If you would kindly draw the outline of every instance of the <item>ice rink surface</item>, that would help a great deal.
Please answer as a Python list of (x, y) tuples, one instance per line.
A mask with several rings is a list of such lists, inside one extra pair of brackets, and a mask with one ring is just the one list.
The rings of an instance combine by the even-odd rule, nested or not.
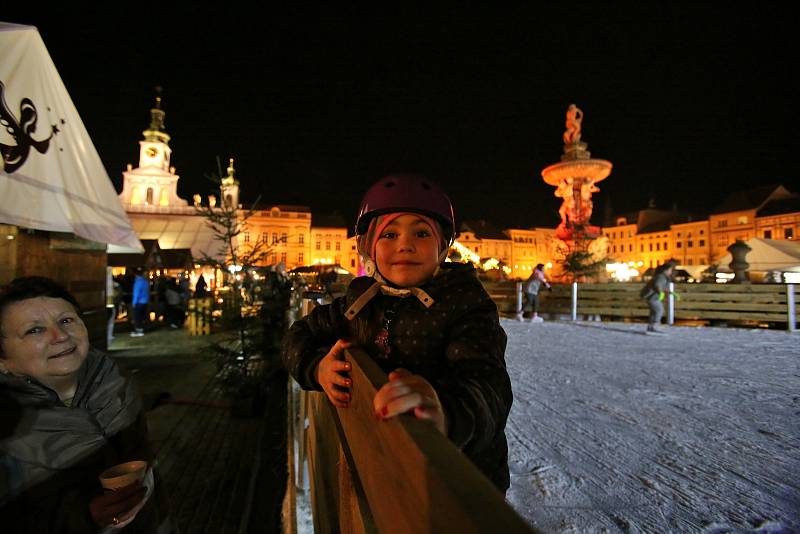
[(514, 390), (514, 403), (506, 431), (509, 442), (512, 484), (506, 498), (524, 518), (547, 533), (636, 532), (647, 533), (800, 532), (800, 334), (754, 329), (695, 327), (664, 327), (664, 336), (646, 335), (642, 323), (570, 322), (522, 323), (506, 319), (501, 320), (509, 338), (506, 359)]

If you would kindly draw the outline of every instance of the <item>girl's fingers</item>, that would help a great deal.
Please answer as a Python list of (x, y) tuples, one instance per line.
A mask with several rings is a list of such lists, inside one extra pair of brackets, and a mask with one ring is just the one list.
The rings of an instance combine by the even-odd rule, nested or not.
[(352, 385), (351, 379), (347, 377), (337, 373), (333, 374), (332, 382), (337, 385), (348, 388)]
[(389, 373), (388, 378), (390, 382), (393, 381), (410, 376), (413, 376), (411, 372), (403, 368), (399, 368)]
[(382, 417), (385, 418), (393, 417), (400, 414), (409, 412), (415, 408), (425, 406), (425, 397), (421, 394), (417, 392), (413, 392), (394, 399), (387, 403), (381, 413)]

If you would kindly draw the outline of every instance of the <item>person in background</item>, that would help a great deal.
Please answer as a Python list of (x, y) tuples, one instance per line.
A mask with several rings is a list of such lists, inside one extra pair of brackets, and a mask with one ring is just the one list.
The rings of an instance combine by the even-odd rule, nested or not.
[[(545, 277), (543, 264), (539, 263), (526, 281), (523, 286), (523, 290), (525, 294), (525, 302), (524, 311), (531, 314), (531, 322), (543, 322), (543, 319), (538, 315), (539, 309), (539, 293), (543, 285), (548, 289), (551, 287)], [(522, 320), (523, 316), (518, 314), (518, 320)]]
[(388, 380), (375, 395), (372, 408), (377, 419), (387, 420), (407, 412), (449, 438), (503, 493), (509, 486), (508, 450), (504, 431), (512, 400), (511, 382), (505, 364), (506, 335), (499, 323), (498, 309), (478, 279), (472, 265), (444, 262), (454, 238), (454, 214), (449, 198), (436, 184), (420, 176), (400, 175), (381, 179), (366, 192), (356, 224), (358, 251), (367, 261), (368, 276), (354, 278), (344, 296), (335, 298), (332, 303), (315, 307), (311, 314), (294, 322), (284, 339), (283, 357), (286, 368), (303, 389), (324, 391), (329, 401), (338, 408), (347, 408), (351, 403), (349, 365), (343, 358), (343, 351), (353, 344), (362, 348), (388, 375)]
[(663, 334), (665, 333), (655, 327), (661, 324), (664, 309), (663, 302), (667, 294), (674, 268), (677, 262), (671, 259), (660, 266), (656, 268), (652, 279), (643, 288), (640, 295), (647, 303), (650, 310), (647, 332), (651, 334)]
[(195, 286), (195, 291), (194, 298), (205, 298), (208, 296), (207, 285), (206, 281), (202, 273), (199, 276)]
[(137, 267), (135, 271), (136, 273), (133, 286), (132, 304), (134, 313), (134, 330), (129, 334), (133, 337), (139, 337), (144, 335), (144, 324), (150, 299), (150, 283), (144, 276), (144, 271), (141, 267)]
[(107, 327), (107, 346), (110, 346), (114, 337), (113, 333), (116, 320), (119, 314), (122, 303), (122, 288), (120, 283), (116, 279), (112, 279), (112, 287), (111, 304), (108, 311), (109, 315)]
[(171, 328), (176, 329), (180, 328), (183, 324), (185, 320), (185, 304), (183, 300), (183, 293), (175, 278), (169, 278), (166, 282), (165, 296), (166, 306), (165, 316), (168, 323)]
[(0, 531), (7, 533), (106, 533), (125, 526), (128, 533), (171, 533), (166, 496), (151, 466), (142, 480), (112, 492), (104, 492), (97, 478), (105, 469), (124, 462), (142, 459), (152, 466), (153, 456), (148, 445), (146, 419), (137, 389), (108, 355), (90, 347), (88, 334), (76, 299), (55, 281), (41, 277), (16, 278), (0, 294)]

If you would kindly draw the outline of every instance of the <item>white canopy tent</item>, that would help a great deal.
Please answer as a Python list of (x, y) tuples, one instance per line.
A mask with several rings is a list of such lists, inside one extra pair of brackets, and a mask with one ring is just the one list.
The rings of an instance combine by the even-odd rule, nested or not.
[(142, 252), (143, 248), (133, 229), (94, 146), (39, 34), (35, 27), (0, 22), (0, 150), (2, 154), (0, 165), (0, 223), (41, 230), (71, 233), (92, 241), (115, 245)]
[[(746, 256), (746, 260), (749, 265), (748, 271), (755, 272), (767, 272), (771, 271), (790, 272), (800, 272), (800, 242), (788, 240), (777, 240), (757, 238), (752, 238), (745, 243), (752, 249)], [(714, 264), (719, 272), (732, 272), (729, 265), (733, 261), (729, 252)]]

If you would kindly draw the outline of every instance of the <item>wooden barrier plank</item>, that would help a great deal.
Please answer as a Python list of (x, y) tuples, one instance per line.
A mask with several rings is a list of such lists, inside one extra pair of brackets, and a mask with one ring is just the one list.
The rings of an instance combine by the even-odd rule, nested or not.
[(579, 315), (583, 315), (587, 314), (592, 315), (599, 315), (621, 317), (628, 317), (633, 316), (637, 317), (649, 315), (649, 309), (645, 308), (620, 308), (620, 309), (600, 307), (580, 307), (579, 305), (577, 312)]
[(380, 532), (408, 534), (443, 532), (476, 533), (488, 532), (521, 533), (535, 532), (510, 508), (496, 488), (451, 443), (428, 424), (406, 415), (386, 421), (375, 421), (372, 400), (376, 391), (387, 380), (386, 376), (362, 350), (348, 350), (345, 357), (352, 363), (353, 396), (349, 408), (337, 410), (341, 426), (376, 525)]
[(711, 312), (718, 310), (737, 311), (770, 312), (777, 313), (786, 313), (786, 304), (760, 304), (748, 302), (694, 302), (681, 300), (676, 303), (675, 308), (683, 310), (707, 310)]
[(778, 314), (738, 312), (714, 311), (706, 311), (680, 310), (676, 309), (675, 316), (679, 319), (700, 319), (709, 320), (713, 319), (722, 320), (732, 320), (751, 321), (764, 322), (787, 323), (787, 313)]
[(338, 480), (339, 444), (338, 434), (334, 420), (335, 414), (328, 400), (323, 393), (311, 392), (309, 396), (309, 426), (307, 430), (307, 442), (309, 478), (313, 481), (311, 488), (311, 499), (313, 511), (314, 534), (336, 534), (340, 533), (339, 524), (338, 492), (339, 486)]
[(676, 290), (680, 292), (685, 292), (689, 293), (694, 292), (737, 293), (785, 293), (785, 285), (781, 284), (706, 284), (676, 284)]

